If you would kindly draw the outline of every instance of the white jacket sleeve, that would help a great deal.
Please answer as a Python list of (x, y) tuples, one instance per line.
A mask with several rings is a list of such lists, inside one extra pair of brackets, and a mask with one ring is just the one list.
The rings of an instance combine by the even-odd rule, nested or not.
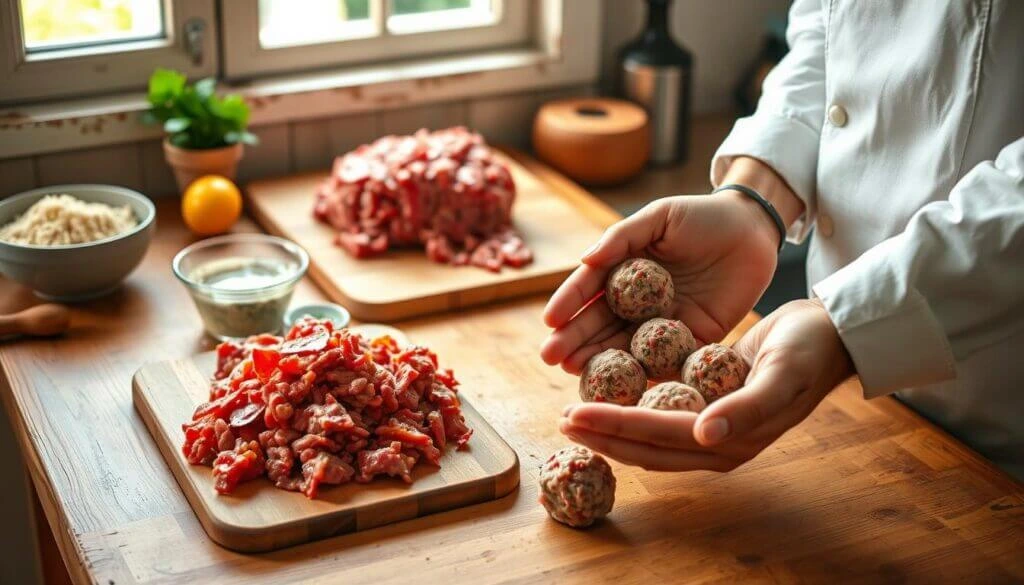
[(822, 0), (796, 0), (790, 10), (787, 37), (790, 51), (765, 79), (760, 100), (755, 114), (737, 121), (733, 129), (714, 156), (711, 167), (711, 182), (717, 188), (735, 156), (748, 156), (758, 159), (772, 167), (783, 178), (804, 203), (806, 213), (790, 227), (788, 238), (797, 243), (806, 237), (815, 218), (816, 176), (820, 136), (825, 114), (825, 29), (822, 10)]
[(995, 160), (978, 164), (955, 185), (948, 200), (930, 203), (914, 214), (904, 232), (873, 247), (844, 268), (814, 286), (813, 292), (822, 300), (854, 362), (867, 397), (882, 395), (902, 388), (944, 381), (956, 377), (956, 362), (981, 349), (1001, 342), (1024, 328), (1024, 137), (1003, 148)]

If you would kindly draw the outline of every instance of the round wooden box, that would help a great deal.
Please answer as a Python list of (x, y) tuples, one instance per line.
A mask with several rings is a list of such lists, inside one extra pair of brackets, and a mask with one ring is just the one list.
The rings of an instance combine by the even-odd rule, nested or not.
[(624, 182), (644, 168), (649, 156), (649, 130), (647, 114), (641, 107), (629, 102), (604, 98), (575, 98), (545, 103), (535, 117), (532, 136), (534, 150), (539, 158), (576, 181), (588, 185), (607, 185)]

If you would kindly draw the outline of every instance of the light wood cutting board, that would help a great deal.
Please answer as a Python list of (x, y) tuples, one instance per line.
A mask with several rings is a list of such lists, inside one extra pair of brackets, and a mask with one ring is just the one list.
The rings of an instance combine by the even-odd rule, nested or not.
[(515, 452), (462, 396), (463, 412), (474, 433), (466, 450), (445, 449), (440, 469), (426, 464), (417, 465), (413, 472), (414, 482), (408, 485), (397, 479), (379, 478), (370, 483), (323, 487), (317, 499), (309, 500), (303, 494), (276, 489), (265, 477), (241, 484), (233, 494), (225, 496), (215, 494), (211, 467), (189, 465), (181, 451), (184, 435), (180, 425), (190, 419), (195, 407), (208, 398), (209, 376), (214, 368), (214, 354), (209, 352), (194, 359), (148, 364), (139, 369), (133, 379), (133, 401), (200, 522), (212, 540), (227, 548), (242, 552), (261, 552), (378, 526), (499, 498), (513, 491), (519, 483), (519, 463)]
[(472, 266), (457, 267), (431, 262), (421, 249), (392, 250), (376, 258), (356, 259), (334, 244), (334, 230), (312, 217), (316, 187), (328, 176), (326, 172), (253, 182), (246, 187), (249, 210), (265, 230), (300, 244), (310, 255), (310, 275), (330, 298), (347, 307), (358, 320), (393, 321), (417, 315), (450, 310), (527, 294), (554, 290), (578, 264), (582, 252), (598, 239), (609, 219), (616, 214), (595, 199), (560, 181), (545, 180), (537, 176), (553, 173), (536, 162), (515, 153), (516, 159), (502, 155), (510, 169), (518, 191), (513, 213), (513, 222), (535, 254), (534, 263), (521, 269), (506, 268), (497, 274)]

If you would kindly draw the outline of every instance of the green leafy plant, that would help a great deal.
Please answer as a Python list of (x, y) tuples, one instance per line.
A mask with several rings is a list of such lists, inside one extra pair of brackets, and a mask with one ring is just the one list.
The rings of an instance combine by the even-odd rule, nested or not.
[(188, 149), (207, 149), (223, 147), (239, 143), (258, 145), (258, 138), (247, 130), (249, 108), (240, 96), (234, 94), (221, 97), (215, 95), (216, 79), (206, 78), (189, 85), (185, 75), (176, 71), (157, 68), (149, 79), (148, 98), (151, 108), (142, 116), (145, 123), (162, 123), (172, 145)]

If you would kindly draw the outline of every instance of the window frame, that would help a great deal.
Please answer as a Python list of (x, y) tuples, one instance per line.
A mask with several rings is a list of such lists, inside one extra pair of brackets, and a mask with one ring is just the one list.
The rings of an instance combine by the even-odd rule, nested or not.
[[(166, 38), (134, 41), (118, 41), (102, 46), (66, 48), (31, 57), (24, 48), (20, 4), (17, 0), (9, 0), (0, 7), (0, 79), (4, 79), (0, 91), (0, 105), (71, 97), (78, 97), (143, 88), (155, 65), (177, 69), (194, 78), (216, 75), (219, 60), (215, 8), (210, 0), (163, 0), (163, 13), (168, 25)], [(184, 24), (194, 18), (205, 22), (202, 61), (196, 65), (187, 53), (183, 39)]]
[[(218, 91), (240, 93), (252, 105), (251, 127), (365, 113), (437, 103), (480, 99), (526, 92), (541, 92), (563, 87), (595, 84), (599, 80), (602, 31), (602, 4), (593, 0), (533, 0), (537, 18), (528, 47), (404, 61), (282, 75), (240, 84), (219, 84)], [(159, 127), (140, 124), (138, 114), (149, 108), (143, 92), (133, 90), (128, 92), (39, 103), (18, 103), (13, 107), (0, 106), (0, 159), (20, 157), (160, 138), (162, 131)]]
[(225, 80), (236, 81), (306, 70), (355, 66), (404, 60), (414, 56), (421, 58), (484, 52), (490, 50), (527, 45), (532, 39), (533, 17), (541, 0), (495, 0), (498, 7), (498, 16), (495, 22), (462, 28), (397, 33), (387, 32), (387, 13), (373, 4), (387, 5), (389, 0), (371, 0), (370, 18), (378, 34), (368, 37), (273, 48), (260, 47), (258, 1), (238, 2), (221, 0), (220, 30), (224, 53), (221, 76)]

